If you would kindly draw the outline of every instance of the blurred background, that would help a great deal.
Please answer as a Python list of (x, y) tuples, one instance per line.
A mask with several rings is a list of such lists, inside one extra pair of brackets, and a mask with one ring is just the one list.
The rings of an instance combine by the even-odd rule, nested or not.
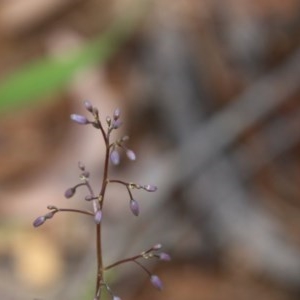
[(136, 152), (138, 161), (131, 163), (123, 156), (121, 166), (111, 169), (111, 177), (143, 184), (152, 183), (159, 187), (156, 193), (133, 191), (142, 208), (139, 218), (132, 217), (128, 205), (128, 196), (122, 187), (113, 184), (108, 190), (104, 223), (104, 260), (107, 265), (115, 260), (134, 255), (160, 242), (173, 258), (171, 263), (149, 263), (148, 267), (164, 281), (164, 292), (157, 292), (150, 284), (147, 275), (134, 265), (122, 266), (107, 275), (110, 286), (122, 299), (222, 300), (233, 299), (269, 299), (276, 300), (299, 299), (300, 293), (300, 20), (300, 0), (294, 0), (194, 0), (174, 1), (168, 0), (146, 1), (120, 0), (116, 1), (96, 0), (0, 0), (0, 273), (0, 298), (7, 300), (42, 299), (89, 300), (93, 298), (95, 278), (95, 231), (93, 221), (85, 217), (62, 213), (36, 230), (31, 225), (35, 218), (46, 213), (46, 206), (87, 208), (80, 193), (70, 200), (63, 197), (65, 190), (78, 182), (77, 161), (83, 161), (91, 174), (91, 181), (96, 187), (101, 178), (103, 162), (103, 144), (97, 131), (92, 128), (73, 124), (68, 117), (72, 113), (86, 114), (82, 104), (86, 98), (97, 106), (103, 121), (117, 107), (121, 108), (124, 124), (114, 137), (130, 134), (128, 146)]

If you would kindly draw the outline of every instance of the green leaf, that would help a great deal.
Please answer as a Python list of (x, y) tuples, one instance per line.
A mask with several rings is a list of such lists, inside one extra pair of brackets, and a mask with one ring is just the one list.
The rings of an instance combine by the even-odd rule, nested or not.
[(76, 72), (90, 65), (105, 61), (114, 54), (119, 47), (132, 31), (136, 22), (136, 17), (132, 18), (127, 17), (113, 24), (110, 29), (99, 38), (86, 44), (80, 49), (61, 56), (61, 58), (47, 57), (37, 60), (25, 66), (21, 69), (12, 74), (0, 82), (0, 107), (1, 111), (9, 109), (18, 108), (41, 100), (45, 100), (49, 94), (63, 89), (70, 81)]

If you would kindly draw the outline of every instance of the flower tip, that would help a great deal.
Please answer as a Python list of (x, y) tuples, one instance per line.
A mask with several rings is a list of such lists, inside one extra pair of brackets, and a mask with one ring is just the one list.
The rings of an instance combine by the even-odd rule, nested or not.
[(162, 290), (163, 288), (163, 284), (159, 277), (155, 275), (151, 275), (150, 280), (153, 286), (159, 290)]
[(70, 116), (71, 120), (81, 125), (84, 125), (89, 123), (88, 119), (84, 116), (76, 114), (71, 114)]
[(130, 202), (130, 208), (132, 212), (135, 216), (138, 216), (139, 214), (139, 205), (137, 201), (133, 199), (131, 199)]
[(42, 225), (46, 220), (46, 217), (44, 216), (40, 216), (34, 220), (33, 225), (34, 227), (38, 227)]

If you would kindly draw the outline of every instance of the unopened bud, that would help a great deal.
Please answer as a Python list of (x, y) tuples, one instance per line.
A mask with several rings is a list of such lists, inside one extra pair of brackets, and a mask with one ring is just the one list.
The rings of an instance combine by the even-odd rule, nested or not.
[(112, 123), (112, 128), (115, 129), (119, 129), (117, 128), (121, 127), (122, 123), (122, 121), (118, 120), (114, 120)]
[(118, 151), (114, 149), (111, 153), (110, 155), (110, 159), (112, 163), (112, 164), (117, 165), (120, 163), (120, 156)]
[(150, 280), (153, 286), (159, 290), (162, 290), (163, 289), (163, 285), (162, 282), (159, 277), (155, 275), (151, 275)]
[(134, 152), (133, 151), (128, 149), (127, 151), (126, 149), (126, 154), (129, 159), (133, 161), (136, 160), (136, 156)]
[(84, 116), (76, 114), (71, 114), (70, 118), (75, 122), (81, 125), (85, 125), (89, 123), (88, 119)]
[(87, 100), (85, 102), (84, 100), (84, 105), (87, 110), (92, 113), (93, 111), (93, 107), (91, 103)]
[(139, 214), (139, 205), (137, 201), (133, 199), (131, 199), (130, 202), (130, 208), (132, 212), (135, 216), (138, 216)]
[(143, 189), (149, 192), (154, 192), (158, 189), (157, 188), (155, 185), (151, 185), (147, 184), (149, 185), (145, 185), (144, 184)]
[(171, 260), (171, 256), (168, 254), (163, 252), (159, 254), (159, 259), (163, 261), (170, 261)]
[(42, 225), (46, 220), (45, 216), (40, 216), (33, 222), (33, 226), (36, 227), (38, 227)]
[(76, 190), (75, 188), (70, 188), (66, 190), (64, 195), (65, 195), (66, 198), (70, 198), (75, 194)]
[(121, 112), (119, 108), (116, 108), (113, 115), (114, 120), (118, 120), (120, 116)]

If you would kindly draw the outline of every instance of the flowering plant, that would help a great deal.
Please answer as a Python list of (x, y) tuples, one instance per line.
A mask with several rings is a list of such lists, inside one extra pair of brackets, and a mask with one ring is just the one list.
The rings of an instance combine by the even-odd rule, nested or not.
[(105, 157), (101, 185), (97, 194), (89, 182), (90, 174), (83, 163), (79, 161), (78, 165), (80, 172), (80, 182), (66, 190), (64, 194), (66, 198), (70, 198), (74, 196), (78, 188), (85, 187), (87, 190), (87, 194), (84, 198), (84, 200), (91, 203), (92, 210), (86, 210), (67, 208), (60, 208), (50, 205), (47, 207), (49, 212), (37, 218), (33, 223), (33, 227), (39, 227), (59, 212), (70, 212), (82, 214), (92, 217), (96, 227), (96, 243), (97, 261), (96, 284), (94, 300), (100, 300), (102, 290), (106, 289), (111, 296), (113, 300), (120, 300), (121, 298), (115, 295), (105, 279), (105, 272), (117, 266), (125, 263), (132, 262), (139, 266), (149, 277), (150, 281), (158, 290), (162, 290), (163, 286), (162, 282), (158, 276), (150, 272), (141, 262), (142, 259), (147, 259), (154, 258), (165, 261), (169, 261), (171, 259), (168, 253), (161, 252), (162, 244), (157, 244), (146, 250), (134, 256), (123, 259), (106, 266), (103, 263), (101, 228), (107, 186), (112, 183), (123, 185), (127, 190), (129, 197), (129, 207), (134, 216), (138, 216), (140, 212), (138, 200), (134, 199), (132, 191), (135, 189), (141, 189), (148, 192), (155, 192), (158, 187), (148, 184), (142, 185), (117, 179), (111, 179), (109, 176), (109, 164), (118, 165), (120, 162), (120, 151), (125, 151), (127, 158), (132, 161), (136, 160), (136, 154), (125, 146), (129, 136), (124, 136), (111, 143), (111, 133), (122, 125), (120, 118), (120, 110), (116, 109), (111, 117), (106, 117), (106, 126), (103, 125), (100, 119), (98, 109), (92, 105), (89, 101), (84, 101), (85, 109), (93, 116), (91, 120), (82, 115), (74, 114), (71, 115), (71, 120), (81, 125), (92, 125), (95, 129), (100, 130), (105, 146)]

